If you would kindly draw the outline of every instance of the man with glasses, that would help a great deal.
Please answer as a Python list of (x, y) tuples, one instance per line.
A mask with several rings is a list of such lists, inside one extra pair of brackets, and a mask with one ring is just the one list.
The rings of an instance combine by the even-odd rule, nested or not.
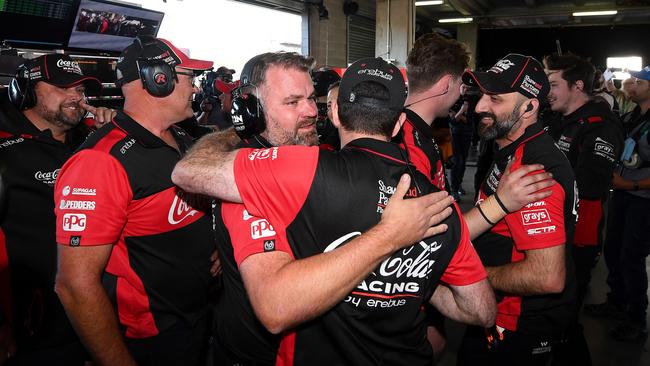
[(197, 90), (192, 81), (195, 75), (212, 67), (212, 62), (191, 59), (166, 40), (154, 38), (137, 40), (124, 50), (117, 65), (117, 79), (125, 98), (124, 110), (115, 117), (112, 124), (97, 131), (63, 167), (55, 188), (55, 203), (59, 265), (56, 282), (56, 290), (77, 332), (96, 363), (102, 365), (199, 365), (205, 352), (210, 266), (210, 257), (215, 249), (209, 201), (186, 193), (174, 186), (170, 179), (171, 170), (190, 144), (189, 135), (173, 124), (192, 116), (191, 99)]

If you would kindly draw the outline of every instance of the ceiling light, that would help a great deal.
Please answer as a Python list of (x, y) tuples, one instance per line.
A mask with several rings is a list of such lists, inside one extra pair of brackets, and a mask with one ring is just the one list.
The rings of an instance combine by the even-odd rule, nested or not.
[(613, 15), (617, 14), (617, 10), (610, 10), (606, 11), (599, 11), (579, 12), (575, 12), (571, 15), (576, 16), (598, 16)]
[(469, 17), (470, 18), (455, 18), (441, 19), (440, 18), (439, 23), (468, 23), (473, 21), (473, 18)]
[(415, 2), (415, 6), (422, 6), (437, 5), (441, 5), (445, 2), (441, 0), (427, 0), (425, 1), (417, 1)]

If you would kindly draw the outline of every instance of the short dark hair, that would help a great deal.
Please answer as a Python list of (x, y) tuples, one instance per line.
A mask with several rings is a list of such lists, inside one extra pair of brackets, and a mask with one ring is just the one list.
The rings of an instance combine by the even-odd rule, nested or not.
[(260, 87), (264, 84), (267, 70), (272, 66), (278, 66), (284, 69), (293, 69), (309, 73), (313, 68), (316, 60), (312, 57), (301, 55), (295, 52), (282, 52), (270, 52), (259, 55), (250, 74), (249, 81), (250, 84)]
[(419, 92), (427, 89), (437, 82), (439, 79), (448, 74), (459, 78), (468, 66), (470, 57), (466, 47), (461, 43), (453, 39), (446, 38), (436, 33), (428, 33), (418, 38), (408, 56), (406, 64), (406, 72), (410, 91)]
[(544, 65), (549, 70), (558, 70), (562, 71), (561, 77), (567, 81), (569, 86), (575, 85), (578, 80), (582, 81), (584, 86), (583, 91), (584, 93), (589, 94), (592, 92), (595, 72), (596, 70), (594, 66), (586, 59), (573, 54), (560, 55), (552, 54), (554, 55), (549, 55), (544, 58)]
[(401, 112), (389, 109), (388, 102), (390, 98), (389, 91), (385, 86), (373, 81), (364, 81), (355, 86), (352, 91), (356, 97), (356, 101), (352, 102), (345, 100), (339, 100), (338, 109), (339, 116), (342, 127), (349, 131), (358, 132), (389, 137), (391, 136), (395, 124)]

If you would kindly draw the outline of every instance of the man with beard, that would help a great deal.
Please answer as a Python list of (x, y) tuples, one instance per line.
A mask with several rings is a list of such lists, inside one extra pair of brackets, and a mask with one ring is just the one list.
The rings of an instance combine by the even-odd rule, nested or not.
[[(280, 240), (266, 220), (251, 216), (241, 204), (223, 203), (219, 202), (215, 211), (218, 244), (223, 270), (224, 289), (217, 302), (215, 365), (274, 365), (281, 337), (271, 333), (257, 318), (246, 291), (266, 282), (276, 268), (276, 263), (285, 264), (284, 252), (264, 248), (266, 243), (280, 246)], [(254, 121), (257, 125), (239, 125), (246, 127), (239, 133), (243, 140), (237, 143), (238, 147), (266, 148), (273, 146), (295, 145), (316, 146), (319, 142), (315, 125), (317, 110), (313, 97), (314, 90), (309, 73), (314, 59), (294, 53), (278, 52), (259, 55), (250, 60), (242, 70), (241, 88), (236, 92), (234, 120), (252, 117), (242, 115), (244, 100), (258, 99), (264, 113), (262, 121)], [(401, 212), (385, 219), (373, 233), (362, 235), (363, 240), (377, 240), (376, 233), (384, 230), (386, 235), (379, 240), (395, 239), (399, 243), (407, 244), (411, 239), (419, 240), (421, 234), (431, 223), (427, 220), (425, 226), (418, 218), (444, 210), (451, 202), (443, 193), (436, 196), (440, 201), (435, 207), (406, 209), (406, 205), (416, 205), (415, 201), (393, 201), (394, 212)], [(368, 266), (361, 261), (348, 269), (351, 274), (366, 270)], [(296, 314), (284, 307), (284, 321), (295, 322)], [(312, 294), (318, 290), (327, 291), (329, 287), (313, 282)], [(397, 230), (405, 232), (406, 236), (396, 238), (392, 235)], [(336, 287), (349, 285), (344, 277), (342, 282), (333, 282)], [(407, 217), (408, 229), (403, 222), (390, 221)], [(327, 260), (322, 259), (321, 268), (336, 268), (326, 266)], [(268, 271), (266, 275), (250, 275), (258, 271)], [(440, 221), (450, 213), (448, 208), (438, 220)], [(364, 245), (353, 240), (348, 246)], [(332, 272), (324, 272), (326, 277), (335, 277)]]
[[(244, 201), (250, 213), (267, 217), (277, 239), (252, 244), (238, 258), (248, 294), (260, 320), (271, 332), (283, 334), (276, 364), (293, 365), (431, 365), (431, 348), (426, 339), (426, 325), (422, 305), (431, 302), (455, 320), (487, 326), (493, 322), (494, 299), (457, 208), (445, 222), (449, 230), (436, 236), (417, 239), (427, 226), (414, 230), (406, 211), (393, 217), (395, 223), (384, 226), (384, 219), (395, 214), (390, 204), (414, 204), (441, 195), (428, 179), (409, 165), (402, 150), (389, 139), (399, 131), (405, 94), (405, 85), (398, 68), (379, 58), (356, 61), (344, 74), (332, 115), (340, 134), (343, 147), (340, 151), (326, 151), (315, 147), (291, 146), (230, 151), (232, 147), (218, 135), (207, 137), (175, 168), (173, 179), (184, 187), (231, 200)], [(295, 108), (315, 111), (314, 101), (307, 98), (313, 91), (306, 73), (286, 77), (291, 93), (299, 102)], [(258, 221), (250, 221), (250, 229), (239, 235), (260, 232)], [(223, 216), (227, 222), (242, 222), (240, 214)], [(423, 211), (424, 220), (431, 225), (430, 213)], [(250, 219), (243, 215), (242, 229)], [(424, 197), (402, 201), (404, 194), (409, 197)], [(420, 241), (409, 244), (407, 236)]]
[(85, 92), (90, 89), (100, 90), (100, 82), (95, 78), (84, 76), (78, 64), (65, 55), (45, 55), (27, 61), (19, 67), (7, 93), (0, 97), (0, 160), (4, 164), (3, 177), (6, 198), (0, 212), (0, 226), (5, 238), (0, 243), (0, 253), (7, 255), (8, 268), (0, 271), (9, 276), (10, 284), (8, 289), (0, 288), (0, 297), (4, 310), (11, 309), (11, 314), (5, 314), (10, 329), (4, 335), (13, 334), (17, 347), (15, 355), (11, 352), (10, 362), (25, 365), (82, 365), (86, 356), (53, 289), (56, 269), (55, 218), (53, 211), (53, 190), (60, 168), (91, 131), (80, 121), (88, 109), (96, 115), (96, 124), (102, 124), (109, 120), (114, 112), (103, 108), (93, 108), (85, 103)]
[[(484, 139), (494, 138), (498, 147), (494, 154), (494, 162), (479, 192), (476, 210), (485, 221), (494, 226), (473, 243), (488, 273), (489, 280), (497, 295), (498, 307), (496, 326), (488, 330), (472, 327), (467, 328), (458, 356), (458, 365), (545, 365), (551, 357), (555, 344), (564, 336), (575, 299), (572, 264), (570, 250), (576, 219), (577, 201), (574, 178), (570, 164), (537, 120), (540, 103), (548, 94), (549, 84), (542, 65), (532, 57), (509, 53), (487, 72), (465, 72), (462, 79), (466, 84), (479, 87), (484, 94), (475, 108), (481, 123), (479, 132)], [(521, 169), (522, 164), (541, 163), (558, 183), (550, 187), (551, 195), (512, 212), (492, 196), (500, 184), (499, 179), (505, 171)], [(493, 213), (500, 211), (507, 215), (503, 218)]]
[(123, 52), (116, 66), (117, 82), (125, 97), (124, 112), (119, 112), (110, 124), (95, 132), (63, 166), (55, 188), (55, 206), (59, 265), (56, 278), (56, 290), (74, 327), (97, 365), (202, 365), (207, 343), (208, 294), (212, 280), (210, 274), (210, 257), (215, 249), (209, 200), (187, 194), (173, 185), (169, 177), (174, 166), (191, 142), (191, 138), (174, 123), (192, 116), (191, 101), (197, 90), (194, 84), (196, 75), (212, 67), (212, 62), (191, 59), (166, 40), (143, 36), (135, 39)]
[[(406, 72), (409, 86), (409, 92), (405, 105), (406, 119), (397, 140), (404, 148), (410, 160), (418, 170), (430, 178), (431, 182), (441, 190), (446, 190), (448, 186), (440, 151), (431, 129), (434, 119), (448, 115), (450, 109), (460, 96), (461, 76), (469, 61), (469, 53), (463, 45), (455, 40), (446, 38), (435, 33), (429, 33), (418, 38), (408, 56)], [(543, 190), (553, 183), (541, 165), (531, 165), (503, 175), (502, 181), (496, 194), (506, 207), (513, 211), (520, 208), (524, 205), (546, 197), (550, 193)], [(429, 331), (430, 339), (435, 350), (438, 354), (444, 347), (445, 340), (442, 334), (444, 330), (443, 321), (438, 315), (432, 312), (432, 326)], [(464, 214), (469, 229), (471, 240), (492, 227), (486, 221), (482, 220), (474, 207), (473, 212)], [(539, 171), (539, 174), (527, 175), (533, 171)]]

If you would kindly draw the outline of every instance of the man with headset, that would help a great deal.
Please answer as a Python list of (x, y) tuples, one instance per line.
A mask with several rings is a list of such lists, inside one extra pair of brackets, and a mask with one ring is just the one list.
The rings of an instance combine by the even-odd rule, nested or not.
[[(473, 243), (488, 273), (488, 277), (498, 299), (498, 311), (495, 325), (488, 333), (484, 328), (468, 327), (458, 355), (458, 365), (547, 365), (560, 340), (564, 337), (571, 319), (572, 309), (575, 304), (575, 282), (571, 254), (571, 244), (577, 216), (577, 193), (574, 176), (569, 162), (537, 119), (541, 100), (546, 97), (550, 87), (542, 65), (531, 57), (518, 54), (508, 54), (486, 72), (464, 72), (463, 81), (469, 85), (479, 87), (484, 94), (477, 104), (476, 111), (479, 115), (481, 138), (494, 139), (498, 147), (488, 174), (480, 189), (474, 215), (493, 227)], [(550, 187), (551, 195), (511, 212), (493, 195), (501, 184), (500, 177), (508, 171), (521, 169), (522, 164), (540, 163), (550, 172), (557, 183)]]
[[(309, 73), (315, 60), (295, 53), (277, 52), (258, 55), (247, 62), (242, 71), (240, 88), (235, 92), (233, 115), (240, 141), (238, 147), (266, 148), (274, 146), (295, 145), (318, 146), (315, 122), (317, 111), (312, 97), (314, 92)], [(215, 214), (217, 218), (217, 242), (223, 267), (224, 288), (217, 304), (217, 314), (229, 314), (229, 316), (218, 316), (215, 331), (218, 339), (215, 355), (215, 365), (274, 365), (281, 337), (270, 332), (257, 320), (244, 286), (249, 287), (262, 277), (241, 276), (239, 265), (245, 262), (249, 268), (265, 267), (266, 254), (250, 251), (254, 246), (263, 247), (264, 243), (272, 243), (279, 240), (266, 220), (255, 218), (248, 214), (243, 205), (225, 204), (219, 202)], [(418, 219), (445, 209), (451, 202), (449, 198), (432, 207), (407, 209), (406, 206), (419, 204), (414, 199), (409, 202), (394, 200), (386, 210), (403, 214), (386, 215), (376, 230), (383, 229), (390, 233), (400, 230), (406, 234), (398, 237), (396, 241), (408, 244), (421, 238), (422, 233), (430, 224), (429, 220), (423, 221)], [(364, 271), (364, 264), (360, 263), (348, 272)], [(229, 216), (241, 217), (241, 220), (224, 220)], [(353, 240), (350, 246), (364, 244)], [(404, 223), (394, 221), (403, 217)], [(362, 240), (369, 238), (364, 233)], [(439, 192), (439, 198), (446, 196)], [(267, 250), (273, 255), (273, 250)]]
[(113, 123), (94, 133), (62, 167), (55, 189), (55, 204), (59, 265), (55, 287), (75, 329), (96, 363), (102, 365), (199, 365), (205, 352), (211, 253), (215, 250), (209, 200), (186, 193), (174, 186), (169, 177), (172, 169), (191, 142), (188, 135), (173, 123), (192, 116), (191, 101), (196, 89), (193, 83), (195, 76), (211, 67), (213, 62), (190, 59), (167, 40), (141, 37), (124, 50), (117, 65), (117, 79), (125, 98), (124, 110), (113, 119)]
[[(266, 216), (274, 228), (275, 239), (251, 244), (243, 250), (238, 260), (251, 302), (261, 322), (274, 333), (284, 332), (276, 364), (297, 365), (368, 364), (430, 364), (432, 355), (426, 336), (422, 303), (432, 301), (456, 320), (488, 326), (493, 321), (494, 299), (469, 241), (466, 227), (456, 209), (444, 222), (449, 230), (410, 245), (401, 243), (398, 236), (413, 235), (406, 226), (378, 229), (377, 223), (389, 200), (403, 196), (414, 197), (438, 191), (424, 176), (409, 165), (401, 149), (390, 142), (390, 136), (398, 131), (397, 119), (403, 120), (402, 109), (405, 97), (404, 80), (396, 67), (377, 58), (359, 60), (346, 71), (341, 83), (334, 123), (338, 125), (344, 147), (340, 152), (320, 150), (315, 147), (293, 146), (264, 149), (244, 149), (229, 153), (221, 135), (206, 136), (175, 169), (173, 179), (187, 188), (234, 201), (244, 200), (248, 214)], [(297, 108), (314, 109), (314, 102), (308, 98), (313, 87), (291, 93), (297, 97)], [(224, 220), (240, 227), (256, 227), (257, 223), (232, 212), (224, 215)]]
[(0, 258), (6, 256), (8, 268), (0, 268), (3, 280), (7, 274), (10, 280), (6, 289), (0, 282), (0, 300), (6, 321), (4, 336), (12, 335), (16, 342), (17, 350), (8, 350), (10, 362), (27, 365), (79, 365), (84, 363), (85, 354), (53, 289), (56, 270), (56, 249), (54, 233), (55, 217), (53, 213), (53, 189), (60, 168), (91, 131), (81, 121), (87, 111), (94, 113), (97, 124), (102, 124), (111, 119), (114, 112), (105, 108), (94, 108), (85, 103), (85, 91), (98, 92), (101, 85), (96, 78), (84, 76), (78, 64), (67, 56), (51, 54), (25, 61), (18, 69), (7, 90), (0, 98), (0, 160), (4, 164), (3, 175), (6, 198), (0, 211), (0, 239)]

